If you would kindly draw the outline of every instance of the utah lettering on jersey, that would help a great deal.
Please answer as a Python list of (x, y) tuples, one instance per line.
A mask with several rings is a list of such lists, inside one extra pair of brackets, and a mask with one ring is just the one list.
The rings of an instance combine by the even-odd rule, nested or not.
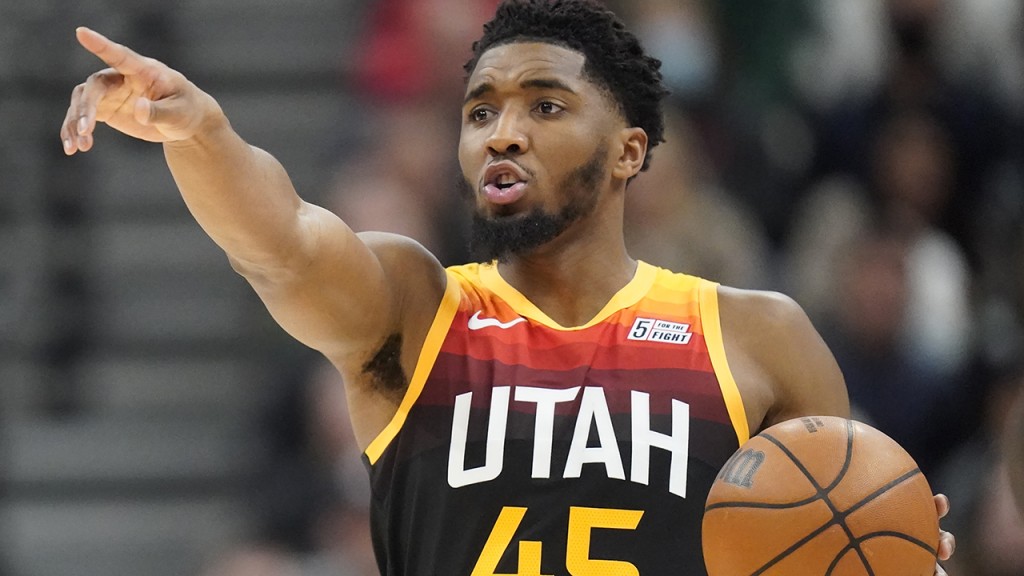
[[(510, 401), (533, 404), (535, 416), (531, 475), (536, 479), (549, 479), (555, 466), (562, 478), (580, 478), (585, 463), (601, 466), (609, 478), (626, 480), (625, 464), (619, 450), (619, 439), (616, 435), (604, 390), (599, 387), (577, 387), (557, 389), (523, 386), (495, 386), (492, 391), (486, 438), (486, 454), (483, 466), (466, 468), (466, 451), (473, 392), (462, 393), (455, 397), (447, 476), (449, 485), (454, 488), (491, 481), (499, 477), (504, 469), (504, 450)], [(631, 390), (631, 405), (629, 481), (649, 485), (651, 449), (661, 449), (670, 453), (668, 491), (684, 499), (686, 495), (690, 421), (690, 408), (687, 403), (672, 399), (671, 434), (650, 430), (650, 395), (644, 392)], [(552, 452), (556, 404), (574, 401), (578, 399), (580, 404), (566, 462), (553, 462)], [(597, 430), (596, 446), (591, 440), (591, 429)]]

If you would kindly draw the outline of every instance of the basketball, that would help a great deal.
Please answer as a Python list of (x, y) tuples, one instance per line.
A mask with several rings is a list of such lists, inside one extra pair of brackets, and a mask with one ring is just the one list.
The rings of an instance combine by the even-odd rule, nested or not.
[(712, 486), (705, 507), (702, 532), (705, 563), (710, 576), (930, 576), (934, 574), (939, 536), (938, 517), (930, 486), (912, 457), (890, 437), (866, 424), (841, 418), (820, 416), (795, 419), (772, 426), (746, 442), (723, 467)]

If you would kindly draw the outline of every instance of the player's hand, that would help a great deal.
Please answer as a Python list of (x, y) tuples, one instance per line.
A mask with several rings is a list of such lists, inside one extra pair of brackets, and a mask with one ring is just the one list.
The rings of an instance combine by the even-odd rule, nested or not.
[[(940, 539), (938, 549), (938, 561), (946, 561), (951, 557), (955, 550), (955, 538), (953, 534), (945, 531), (940, 531)], [(943, 518), (948, 514), (950, 506), (948, 498), (944, 495), (938, 493), (934, 498), (939, 518)], [(936, 568), (935, 576), (948, 576), (944, 569), (937, 563)]]
[(90, 75), (85, 82), (75, 87), (67, 114), (60, 131), (64, 151), (67, 155), (91, 150), (96, 122), (103, 122), (126, 135), (152, 142), (171, 142), (187, 140), (223, 118), (220, 108), (214, 99), (200, 90), (181, 74), (158, 61), (141, 55), (87, 28), (81, 27), (76, 30), (76, 38), (82, 46), (111, 67)]

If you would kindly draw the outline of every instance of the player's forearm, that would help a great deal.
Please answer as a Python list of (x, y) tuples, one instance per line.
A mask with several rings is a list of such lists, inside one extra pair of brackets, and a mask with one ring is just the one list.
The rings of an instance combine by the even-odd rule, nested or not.
[(227, 120), (221, 116), (210, 122), (211, 126), (187, 141), (164, 144), (167, 162), (186, 204), (200, 225), (232, 259), (254, 269), (269, 270), (287, 267), (300, 258), (306, 245), (301, 223), (302, 203), (281, 164), (269, 154), (248, 144), (232, 130)]

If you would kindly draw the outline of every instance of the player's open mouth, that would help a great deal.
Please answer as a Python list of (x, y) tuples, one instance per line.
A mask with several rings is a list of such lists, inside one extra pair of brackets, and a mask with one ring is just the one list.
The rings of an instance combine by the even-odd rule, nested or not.
[(526, 186), (526, 182), (515, 182), (515, 183), (504, 185), (485, 185), (484, 190), (486, 198), (492, 203), (504, 205), (510, 204), (520, 199), (524, 194)]
[(486, 171), (483, 192), (487, 200), (495, 204), (506, 205), (514, 203), (524, 195), (527, 185), (526, 177), (516, 165), (510, 162), (500, 162), (489, 167)]

